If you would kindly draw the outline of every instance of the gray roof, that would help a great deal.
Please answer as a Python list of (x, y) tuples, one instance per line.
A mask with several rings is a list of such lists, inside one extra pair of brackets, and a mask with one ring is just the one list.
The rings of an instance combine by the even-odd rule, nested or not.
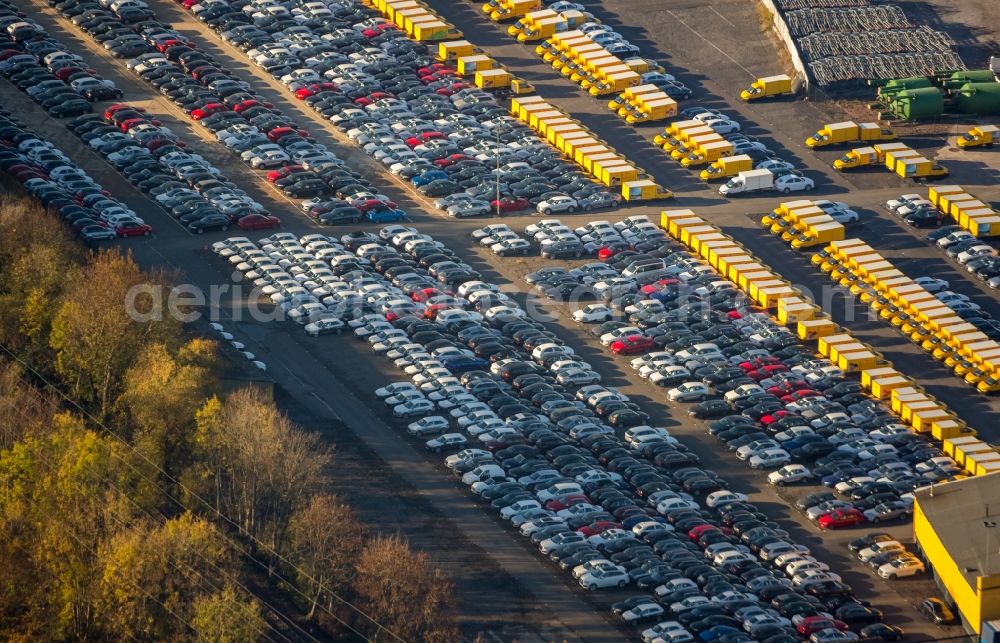
[(1000, 474), (995, 473), (919, 489), (913, 493), (921, 509), (942, 542), (971, 585), (975, 587), (977, 577), (1000, 573)]

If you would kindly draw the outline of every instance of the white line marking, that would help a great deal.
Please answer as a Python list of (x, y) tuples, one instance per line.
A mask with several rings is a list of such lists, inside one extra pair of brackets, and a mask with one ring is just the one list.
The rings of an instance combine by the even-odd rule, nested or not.
[(738, 67), (747, 73), (751, 77), (756, 78), (756, 75), (737, 61), (731, 56), (722, 50), (709, 39), (704, 36), (685, 22), (671, 10), (667, 10), (667, 13), (671, 15), (676, 21), (685, 27), (690, 31), (699, 37), (707, 44), (713, 48)]

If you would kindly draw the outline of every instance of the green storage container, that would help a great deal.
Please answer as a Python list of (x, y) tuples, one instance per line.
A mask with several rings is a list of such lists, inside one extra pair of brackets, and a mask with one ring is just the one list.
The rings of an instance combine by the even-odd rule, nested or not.
[(898, 118), (903, 120), (912, 121), (931, 119), (939, 117), (944, 112), (944, 102), (942, 92), (937, 87), (922, 87), (924, 88), (908, 89), (897, 93), (893, 98), (889, 107)]
[(1000, 115), (1000, 83), (994, 82), (965, 83), (954, 94), (956, 108), (962, 113), (986, 115)]
[(962, 83), (975, 83), (996, 82), (992, 72), (987, 68), (982, 70), (965, 70), (954, 72), (950, 77), (950, 81), (962, 81)]
[(910, 77), (908, 78), (892, 79), (879, 89), (879, 95), (892, 95), (905, 90), (932, 87), (932, 82), (926, 77)]

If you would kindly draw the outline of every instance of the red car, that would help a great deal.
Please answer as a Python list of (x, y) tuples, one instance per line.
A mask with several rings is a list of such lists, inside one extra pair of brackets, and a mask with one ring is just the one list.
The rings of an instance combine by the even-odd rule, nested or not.
[(368, 211), (380, 206), (385, 206), (393, 210), (397, 209), (397, 203), (390, 201), (386, 202), (378, 199), (368, 199), (358, 202), (352, 202), (352, 205), (362, 212), (367, 213)]
[(205, 105), (204, 107), (196, 109), (191, 112), (191, 118), (194, 120), (199, 120), (220, 112), (228, 111), (228, 107), (222, 103), (214, 102)]
[(103, 115), (106, 120), (110, 120), (116, 112), (126, 109), (133, 109), (136, 111), (144, 113), (146, 108), (135, 106), (125, 103), (118, 103), (110, 106), (105, 110)]
[(494, 199), (490, 201), (491, 207), (494, 212), (499, 208), (500, 212), (510, 212), (524, 210), (530, 208), (530, 204), (527, 199), (523, 198), (503, 197), (498, 201)]
[(821, 529), (834, 529), (851, 527), (865, 522), (865, 518), (862, 512), (854, 507), (848, 508), (836, 509), (825, 514), (820, 515), (817, 522)]
[(585, 503), (589, 503), (589, 499), (586, 495), (580, 494), (573, 494), (547, 501), (545, 504), (545, 508), (551, 511), (560, 511), (575, 505)]
[(783, 396), (780, 398), (781, 402), (788, 404), (803, 399), (813, 397), (822, 397), (822, 393), (808, 389), (800, 389)]
[(843, 631), (848, 629), (847, 624), (842, 621), (822, 616), (812, 616), (804, 619), (797, 626), (797, 631), (804, 636), (809, 636), (814, 633), (825, 629), (834, 628)]
[(235, 113), (240, 113), (253, 107), (261, 106), (269, 109), (273, 108), (273, 104), (253, 99), (248, 99), (234, 105), (232, 108)]
[(275, 170), (273, 170), (267, 173), (266, 177), (269, 182), (273, 182), (291, 175), (294, 174), (308, 172), (303, 166), (295, 164), (297, 165), (288, 165)]
[(766, 366), (759, 369), (750, 371), (746, 373), (746, 376), (759, 382), (760, 381), (768, 378), (778, 373), (787, 372), (788, 368), (783, 365), (769, 365), (771, 366)]
[(116, 227), (115, 230), (116, 234), (121, 237), (149, 236), (152, 232), (152, 227), (146, 224), (135, 222), (124, 223)]
[(616, 354), (625, 355), (636, 355), (645, 353), (655, 348), (655, 344), (652, 338), (642, 335), (632, 335), (620, 338), (611, 344), (611, 351)]
[(688, 531), (687, 535), (692, 541), (696, 541), (705, 534), (714, 531), (719, 531), (719, 528), (714, 525), (708, 524), (697, 526)]
[(432, 162), (439, 168), (444, 168), (461, 161), (468, 160), (475, 160), (474, 157), (460, 153), (450, 155), (442, 159), (438, 159)]
[(259, 214), (250, 214), (240, 218), (237, 223), (238, 227), (244, 230), (260, 230), (271, 229), (280, 225), (280, 220), (278, 217)]
[(443, 133), (435, 131), (428, 132), (424, 132), (418, 135), (409, 137), (404, 140), (405, 144), (412, 148), (432, 140), (446, 140), (447, 138)]
[(773, 395), (787, 395), (795, 391), (809, 389), (809, 384), (803, 380), (787, 380), (774, 386), (767, 388), (766, 392)]
[(287, 126), (283, 127), (277, 127), (271, 130), (267, 134), (267, 138), (272, 142), (276, 142), (286, 136), (298, 136), (304, 138), (308, 138), (308, 133), (304, 130), (297, 130)]
[(582, 527), (577, 530), (583, 536), (588, 537), (600, 534), (611, 529), (618, 529), (622, 528), (622, 524), (612, 521), (598, 521)]
[(124, 120), (118, 125), (122, 132), (127, 132), (134, 127), (139, 125), (146, 124), (151, 124), (150, 120), (143, 117), (137, 117)]
[(786, 410), (779, 410), (772, 413), (767, 414), (763, 415), (760, 419), (761, 424), (765, 426), (765, 427), (770, 425), (789, 415), (789, 412)]
[(443, 96), (450, 96), (462, 90), (471, 87), (466, 83), (459, 81), (457, 82), (451, 83), (444, 87), (440, 87), (434, 90), (434, 93)]
[(411, 299), (415, 302), (424, 302), (433, 297), (444, 294), (450, 294), (431, 287), (427, 287), (411, 293)]
[(381, 99), (394, 98), (393, 94), (386, 92), (374, 92), (364, 97), (360, 97), (354, 100), (355, 104), (362, 107), (373, 104), (375, 102)]
[(783, 364), (780, 359), (772, 357), (765, 357), (761, 358), (755, 358), (739, 363), (738, 367), (747, 372), (760, 369), (760, 368), (771, 365), (781, 365)]
[(417, 75), (426, 75), (432, 73), (441, 69), (453, 69), (446, 64), (438, 62), (417, 69)]
[(295, 95), (300, 101), (316, 94), (326, 91), (335, 91), (339, 88), (335, 83), (329, 82), (316, 82), (308, 85), (295, 91)]
[(617, 250), (613, 248), (608, 247), (604, 247), (599, 249), (597, 256), (599, 260), (604, 261), (611, 258), (616, 254)]

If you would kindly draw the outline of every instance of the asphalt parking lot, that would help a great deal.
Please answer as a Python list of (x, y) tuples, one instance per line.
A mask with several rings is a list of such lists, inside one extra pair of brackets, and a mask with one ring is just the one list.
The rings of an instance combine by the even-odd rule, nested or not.
[[(496, 640), (620, 640), (624, 632), (606, 615), (614, 595), (583, 593), (502, 529), (501, 522), (479, 510), (464, 489), (445, 473), (439, 463), (403, 438), (369, 392), (398, 374), (373, 361), (365, 348), (346, 337), (315, 341), (288, 327), (239, 322), (235, 331), (269, 366), (293, 415), (337, 440), (346, 476), (335, 484), (362, 509), (362, 515), (388, 530), (399, 529), (432, 555), (458, 582), (463, 632), (470, 639), (479, 631)], [(1000, 316), (996, 295), (912, 231), (892, 219), (879, 204), (901, 193), (923, 190), (881, 173), (840, 175), (829, 168), (834, 152), (812, 153), (801, 142), (824, 122), (836, 119), (826, 106), (797, 100), (749, 106), (733, 102), (734, 90), (759, 75), (777, 71), (780, 63), (749, 2), (660, 2), (654, 10), (636, 0), (610, 0), (595, 10), (695, 89), (694, 102), (733, 111), (751, 129), (818, 180), (816, 195), (844, 201), (864, 214), (863, 224), (854, 231), (912, 276), (931, 274), (951, 279), (954, 290), (967, 294), (989, 311)], [(540, 94), (574, 115), (678, 194), (674, 201), (568, 218), (578, 225), (592, 219), (618, 220), (639, 212), (654, 216), (662, 208), (692, 208), (724, 229), (788, 279), (819, 293), (826, 279), (798, 255), (762, 231), (756, 220), (779, 201), (774, 196), (726, 202), (648, 142), (658, 127), (632, 128), (608, 113), (601, 101), (581, 94), (576, 86), (554, 75), (532, 53), (483, 20), (472, 3), (435, 3), (471, 40), (535, 84)], [(172, 2), (150, 1), (159, 18), (194, 37), (229, 68), (249, 79), (263, 96), (308, 125), (315, 137), (363, 172), (407, 211), (415, 225), (445, 242), (495, 282), (523, 290), (523, 274), (549, 263), (536, 257), (501, 260), (469, 243), (468, 233), (485, 222), (448, 220), (410, 188), (392, 178), (317, 114), (288, 99), (283, 86), (246, 63), (241, 54)], [(788, 497), (806, 493), (806, 489), (777, 493), (725, 452), (713, 467), (832, 566), (916, 640), (931, 640), (957, 634), (928, 625), (916, 615), (912, 605), (933, 591), (929, 580), (883, 583), (852, 561), (843, 545), (856, 533), (821, 534), (786, 504)], [(60, 125), (49, 119), (21, 94), (11, 89), (8, 106), (67, 152), (157, 228), (156, 236), (127, 244), (143, 264), (176, 267), (199, 286), (229, 282), (229, 275), (204, 246), (225, 234), (194, 238), (158, 209)], [(40, 2), (36, 19), (118, 85), (129, 102), (146, 107), (283, 221), (287, 231), (330, 232), (305, 218), (292, 203), (243, 165), (172, 103), (164, 99)], [(831, 313), (951, 407), (986, 438), (999, 439), (998, 399), (979, 396), (881, 321), (845, 318), (854, 307), (837, 305)], [(553, 328), (613, 384), (639, 401), (707, 462), (721, 453), (700, 422), (690, 421), (683, 405), (670, 405), (569, 321), (564, 308), (553, 306)], [(987, 200), (1000, 201), (996, 180), (997, 161), (957, 159), (951, 179)], [(928, 137), (914, 146), (950, 154), (947, 139)], [(535, 220), (535, 216), (504, 217), (515, 230)], [(892, 527), (892, 533), (909, 540), (908, 526)], [(358, 486), (374, 482), (376, 494), (358, 493)]]

